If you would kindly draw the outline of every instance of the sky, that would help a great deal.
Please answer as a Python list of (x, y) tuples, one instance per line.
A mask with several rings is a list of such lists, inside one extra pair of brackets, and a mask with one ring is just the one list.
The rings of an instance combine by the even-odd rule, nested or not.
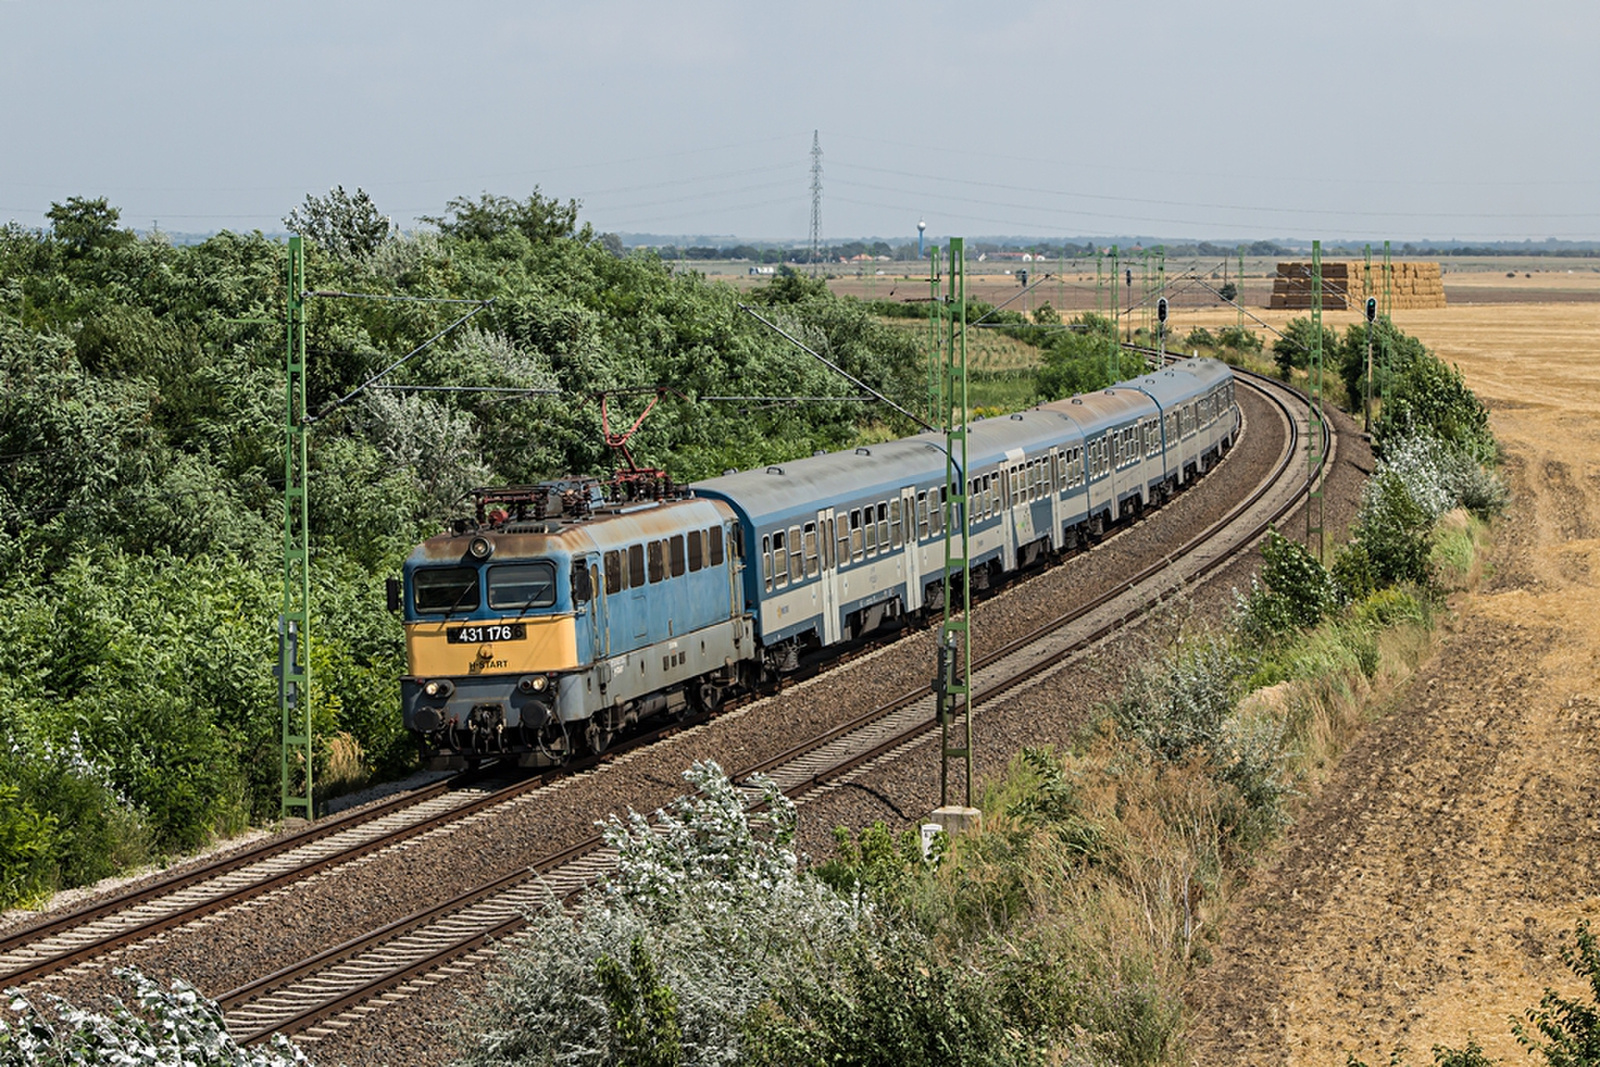
[(913, 241), (921, 219), (930, 238), (1016, 234), (1048, 238), (1149, 235), (1170, 240), (1600, 240), (1600, 5), (1591, 0), (1443, 0), (1044, 2), (655, 2), (247, 3), (0, 1), (0, 219), (41, 228), (51, 202), (106, 196), (128, 226), (179, 232), (283, 230), (282, 218), (309, 194), (360, 187), (407, 230), (457, 196), (542, 194), (582, 202), (581, 217), (600, 231), (806, 242), (811, 224), (812, 135), (822, 147), (821, 235), (824, 242), (866, 237)]

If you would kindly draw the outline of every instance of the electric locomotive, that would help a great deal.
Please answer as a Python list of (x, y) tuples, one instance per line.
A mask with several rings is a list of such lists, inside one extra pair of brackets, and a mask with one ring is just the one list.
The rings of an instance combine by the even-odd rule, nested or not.
[(647, 716), (715, 706), (755, 647), (752, 622), (742, 609), (738, 521), (732, 510), (717, 501), (674, 495), (607, 503), (597, 482), (558, 483), (477, 491), (477, 518), (421, 543), (408, 558), (400, 587), (409, 671), (402, 681), (403, 723), (418, 736), (433, 767), (467, 766), (487, 757), (509, 757), (526, 766), (558, 765), (579, 751), (603, 752), (617, 733)]

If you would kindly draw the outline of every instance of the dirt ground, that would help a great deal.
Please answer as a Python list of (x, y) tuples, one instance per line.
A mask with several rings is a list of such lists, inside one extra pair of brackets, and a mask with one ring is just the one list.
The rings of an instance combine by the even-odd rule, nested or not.
[(1505, 447), (1514, 500), (1480, 591), (1453, 603), (1440, 648), (1393, 710), (1360, 737), (1277, 851), (1239, 894), (1210, 966), (1199, 972), (1190, 998), (1195, 1017), (1188, 1057), (1196, 1064), (1342, 1064), (1350, 1051), (1376, 1066), (1397, 1046), (1410, 1049), (1409, 1063), (1428, 1063), (1433, 1044), (1464, 1045), (1470, 1032), (1496, 1060), (1532, 1063), (1510, 1033), (1509, 1018), (1537, 1002), (1544, 987), (1582, 992), (1557, 955), (1579, 917), (1600, 923), (1600, 612), (1600, 304), (1509, 304), (1398, 312), (1395, 321), (1459, 368), (1492, 410), (1492, 426)]

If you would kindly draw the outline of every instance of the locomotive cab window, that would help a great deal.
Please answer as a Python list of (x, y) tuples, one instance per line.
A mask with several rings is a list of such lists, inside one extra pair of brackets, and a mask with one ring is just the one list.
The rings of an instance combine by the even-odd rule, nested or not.
[(621, 551), (611, 550), (604, 554), (605, 589), (606, 595), (613, 595), (621, 592), (624, 587), (624, 574)]
[(415, 571), (412, 578), (414, 606), (419, 613), (461, 612), (475, 610), (479, 605), (478, 570), (470, 567), (444, 567), (440, 568), (425, 568)]
[[(710, 566), (721, 566), (724, 561), (724, 548), (723, 531), (720, 526), (715, 526), (710, 529), (708, 538), (710, 562)], [(737, 528), (735, 534), (735, 554), (738, 555), (739, 544)]]
[(556, 598), (554, 565), (548, 561), (534, 561), (526, 563), (494, 565), (488, 568), (488, 595), (490, 608), (502, 610), (521, 610), (554, 606)]

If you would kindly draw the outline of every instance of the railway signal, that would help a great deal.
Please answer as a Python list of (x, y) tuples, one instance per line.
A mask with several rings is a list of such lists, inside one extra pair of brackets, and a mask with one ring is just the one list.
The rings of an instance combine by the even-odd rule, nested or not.
[(1372, 343), (1373, 325), (1376, 317), (1377, 303), (1376, 298), (1368, 297), (1365, 302), (1366, 334), (1366, 342), (1364, 404), (1364, 433), (1371, 434), (1372, 381)]

